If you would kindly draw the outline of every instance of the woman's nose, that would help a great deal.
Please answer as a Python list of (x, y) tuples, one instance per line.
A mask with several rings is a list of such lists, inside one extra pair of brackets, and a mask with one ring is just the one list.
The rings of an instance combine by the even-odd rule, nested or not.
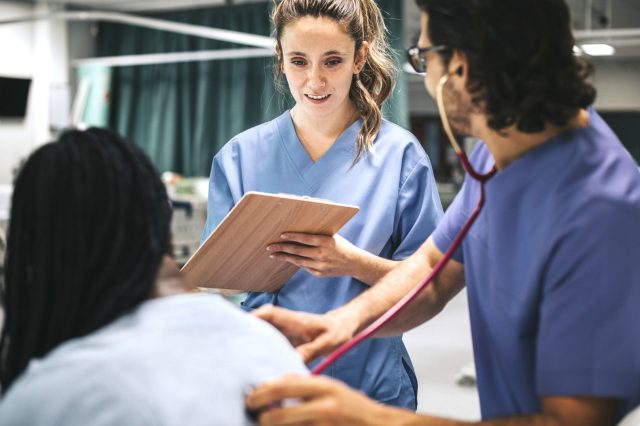
[(325, 78), (323, 73), (320, 67), (313, 66), (309, 71), (309, 74), (307, 80), (307, 84), (310, 89), (315, 89), (324, 88), (326, 84)]

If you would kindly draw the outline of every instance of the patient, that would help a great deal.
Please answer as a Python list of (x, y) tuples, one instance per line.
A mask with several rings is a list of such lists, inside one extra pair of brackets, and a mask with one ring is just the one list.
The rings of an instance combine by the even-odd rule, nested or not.
[(71, 131), (32, 154), (17, 179), (13, 196), (6, 260), (6, 282), (3, 294), (5, 324), (0, 344), (0, 372), (4, 396), (0, 403), (0, 424), (5, 425), (237, 425), (251, 422), (244, 412), (244, 392), (253, 385), (286, 372), (307, 373), (304, 365), (287, 341), (267, 324), (245, 314), (218, 296), (193, 293), (169, 255), (171, 209), (164, 187), (147, 157), (135, 146), (107, 130), (92, 129), (85, 132)]

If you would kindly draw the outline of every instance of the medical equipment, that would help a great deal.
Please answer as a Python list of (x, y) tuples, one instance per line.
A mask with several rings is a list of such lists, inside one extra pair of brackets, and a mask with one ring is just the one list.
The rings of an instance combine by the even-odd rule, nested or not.
[(471, 165), (465, 153), (460, 147), (453, 134), (446, 114), (442, 92), (449, 79), (454, 75), (462, 75), (463, 68), (459, 67), (441, 78), (436, 89), (436, 99), (444, 129), (464, 169), (472, 178), (480, 183), (480, 198), (474, 211), (444, 255), (429, 274), (419, 284), (379, 318), (347, 342), (342, 345), (330, 354), (312, 370), (312, 375), (318, 375), (323, 372), (333, 363), (362, 341), (374, 334), (391, 320), (415, 298), (422, 290), (426, 288), (441, 271), (461, 244), (464, 238), (477, 218), (484, 204), (484, 185), (497, 171), (495, 165), (488, 173), (482, 174), (475, 171)]
[(207, 209), (206, 200), (199, 197), (191, 196), (182, 196), (177, 198), (172, 198), (171, 202), (173, 210), (171, 224), (172, 246), (174, 258), (179, 265), (183, 265), (198, 248), (202, 237), (202, 230), (205, 226)]

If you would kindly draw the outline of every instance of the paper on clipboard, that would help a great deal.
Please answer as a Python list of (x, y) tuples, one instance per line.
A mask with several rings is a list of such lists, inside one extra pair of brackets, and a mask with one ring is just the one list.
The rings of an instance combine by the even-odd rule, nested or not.
[(263, 292), (275, 292), (299, 269), (295, 265), (270, 258), (266, 248), (269, 244), (281, 241), (280, 235), (285, 232), (299, 232), (315, 234), (333, 235), (359, 211), (358, 207), (350, 205), (340, 204), (325, 200), (293, 195), (249, 192), (244, 195), (182, 268), (187, 279), (197, 286), (224, 289)]

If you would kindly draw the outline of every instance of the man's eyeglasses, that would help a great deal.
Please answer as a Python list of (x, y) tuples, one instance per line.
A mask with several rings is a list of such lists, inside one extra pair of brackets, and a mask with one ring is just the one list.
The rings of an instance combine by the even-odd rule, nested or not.
[(447, 47), (443, 45), (437, 45), (424, 48), (420, 48), (416, 46), (412, 46), (406, 50), (407, 56), (409, 62), (412, 66), (415, 72), (423, 74), (426, 73), (426, 53), (432, 51), (442, 51), (447, 49)]

